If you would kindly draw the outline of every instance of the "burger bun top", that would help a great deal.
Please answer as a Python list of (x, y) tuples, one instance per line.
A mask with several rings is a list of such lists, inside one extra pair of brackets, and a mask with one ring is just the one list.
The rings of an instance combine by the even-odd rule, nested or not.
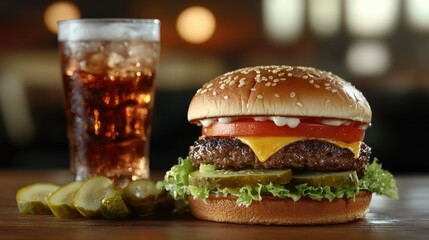
[(350, 120), (370, 124), (372, 115), (371, 109), (366, 99), (361, 92), (348, 82), (332, 73), (310, 67), (280, 66), (258, 66), (239, 69), (219, 76), (202, 86), (192, 98), (188, 111), (188, 121), (195, 123), (203, 119), (227, 117), (274, 116), (286, 116), (302, 118), (307, 117), (317, 117)]

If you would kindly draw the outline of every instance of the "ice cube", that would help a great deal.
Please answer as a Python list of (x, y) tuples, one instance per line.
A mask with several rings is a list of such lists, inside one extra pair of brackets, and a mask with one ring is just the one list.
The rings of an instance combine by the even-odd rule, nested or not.
[(116, 41), (110, 41), (107, 46), (107, 50), (110, 52), (114, 52), (121, 55), (126, 56), (127, 52), (127, 50), (128, 42), (126, 41), (118, 40), (120, 41), (114, 40)]
[(98, 41), (90, 41), (86, 43), (85, 49), (82, 49), (85, 51), (89, 53), (94, 53), (99, 52), (101, 53), (104, 49), (102, 42)]
[(119, 65), (125, 61), (123, 60), (125, 60), (123, 56), (116, 52), (110, 52), (109, 56), (108, 57), (107, 65), (111, 68), (117, 67)]
[(77, 71), (80, 69), (80, 61), (78, 59), (74, 58), (69, 58), (69, 60), (67, 64), (65, 69), (65, 73), (69, 76), (71, 76)]
[(97, 53), (90, 55), (87, 61), (81, 61), (80, 66), (81, 64), (81, 68), (87, 72), (95, 74), (104, 72), (106, 69), (106, 59), (104, 54), (102, 53)]
[(131, 44), (128, 47), (128, 55), (131, 57), (140, 56), (144, 55), (146, 50), (144, 44), (133, 43), (129, 43)]
[(141, 43), (130, 43), (128, 47), (128, 53), (129, 57), (126, 61), (131, 65), (152, 65), (155, 57), (156, 57), (156, 53), (153, 48), (149, 45), (139, 42)]

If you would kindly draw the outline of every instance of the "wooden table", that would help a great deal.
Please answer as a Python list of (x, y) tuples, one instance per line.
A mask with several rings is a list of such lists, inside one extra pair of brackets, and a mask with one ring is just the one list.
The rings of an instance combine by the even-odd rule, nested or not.
[(401, 199), (397, 201), (375, 196), (371, 205), (370, 211), (364, 220), (346, 224), (315, 226), (256, 226), (216, 223), (196, 220), (190, 214), (174, 215), (166, 217), (139, 218), (116, 220), (90, 219), (60, 219), (50, 215), (27, 215), (19, 213), (16, 206), (15, 196), (16, 192), (20, 187), (36, 182), (50, 182), (62, 185), (71, 181), (71, 177), (66, 170), (48, 170), (44, 171), (28, 170), (8, 170), (2, 169), (0, 173), (0, 239), (158, 239), (249, 239), (350, 239), (429, 239), (429, 176), (398, 176), (397, 181), (400, 191)]

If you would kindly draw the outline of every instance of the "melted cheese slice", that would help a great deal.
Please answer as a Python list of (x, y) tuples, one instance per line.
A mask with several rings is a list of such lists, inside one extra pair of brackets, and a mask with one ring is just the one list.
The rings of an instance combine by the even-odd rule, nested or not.
[[(264, 162), (270, 157), (285, 146), (299, 141), (303, 141), (309, 139), (313, 139), (315, 138), (297, 137), (236, 137), (239, 139), (245, 144), (249, 146), (254, 152), (258, 158), (260, 162)], [(340, 141), (333, 140), (327, 139), (319, 139), (336, 145), (341, 148), (346, 148), (354, 153), (354, 157), (356, 160), (359, 156), (361, 142), (359, 141), (348, 143)]]

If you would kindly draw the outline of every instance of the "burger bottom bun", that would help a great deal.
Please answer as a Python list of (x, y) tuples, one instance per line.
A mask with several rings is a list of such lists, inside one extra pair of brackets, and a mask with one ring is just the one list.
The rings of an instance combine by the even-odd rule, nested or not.
[(249, 207), (236, 205), (236, 197), (231, 196), (225, 197), (217, 197), (214, 195), (210, 195), (206, 202), (200, 199), (195, 199), (188, 197), (192, 214), (199, 219), (220, 222), (243, 224), (287, 225), (303, 225), (326, 224), (332, 224), (343, 223), (362, 219), (368, 211), (372, 196), (371, 192), (365, 191), (359, 191), (356, 195), (355, 200), (349, 198), (335, 199), (332, 201), (325, 199), (318, 201), (305, 197), (295, 202), (291, 198), (282, 199), (270, 196), (264, 196), (261, 201), (253, 201)]

